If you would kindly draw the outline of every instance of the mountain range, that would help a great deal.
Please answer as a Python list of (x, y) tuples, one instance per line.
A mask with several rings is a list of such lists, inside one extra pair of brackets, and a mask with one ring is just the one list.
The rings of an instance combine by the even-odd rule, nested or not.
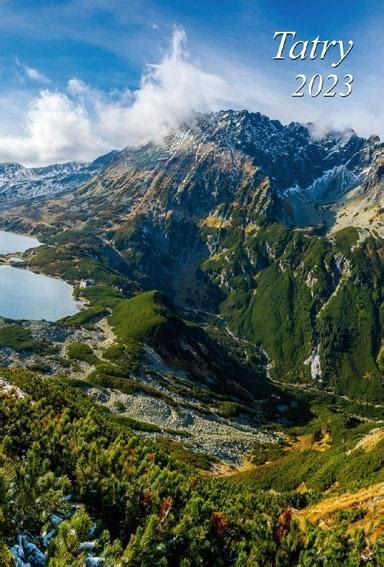
[[(243, 111), (222, 111), (214, 114), (198, 116), (193, 125), (186, 125), (167, 137), (161, 145), (150, 144), (137, 148), (127, 148), (95, 162), (104, 166), (87, 182), (53, 197), (49, 190), (44, 201), (29, 201), (27, 206), (17, 203), (2, 211), (2, 226), (32, 232), (56, 247), (57, 255), (49, 266), (44, 265), (44, 247), (35, 253), (31, 265), (74, 280), (88, 277), (105, 284), (106, 278), (123, 291), (158, 289), (171, 296), (177, 308), (215, 313), (224, 318), (233, 334), (266, 351), (270, 376), (279, 381), (309, 384), (334, 390), (338, 393), (382, 400), (382, 270), (384, 146), (375, 135), (363, 140), (353, 130), (330, 132), (318, 140), (312, 133), (313, 126), (294, 123), (285, 126), (260, 114)], [(69, 247), (78, 261), (68, 274), (65, 251)], [(92, 258), (99, 266), (86, 269), (80, 259)]]
[(67, 191), (85, 182), (116, 158), (117, 152), (113, 151), (98, 158), (91, 163), (71, 162), (54, 164), (43, 167), (28, 168), (23, 166), (18, 163), (0, 163), (0, 208), (16, 202), (54, 195), (61, 192)]
[[(17, 164), (0, 164), (0, 229), (36, 236), (42, 245), (26, 251), (18, 260), (25, 268), (70, 281), (83, 308), (76, 314), (57, 321), (11, 321), (0, 317), (0, 413), (5, 425), (0, 472), (0, 562), (12, 566), (12, 558), (35, 565), (150, 565), (380, 565), (384, 562), (383, 540), (384, 356), (383, 335), (384, 145), (377, 136), (362, 138), (350, 129), (318, 136), (314, 124), (282, 124), (258, 113), (230, 110), (198, 115), (159, 143), (113, 151), (89, 164), (72, 163), (29, 169)], [(16, 262), (13, 255), (2, 255), (0, 263)]]

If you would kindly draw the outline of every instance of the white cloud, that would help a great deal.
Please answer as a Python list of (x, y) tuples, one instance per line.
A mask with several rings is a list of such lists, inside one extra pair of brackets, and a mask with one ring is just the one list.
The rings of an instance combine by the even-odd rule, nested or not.
[(15, 58), (15, 62), (18, 67), (22, 69), (26, 77), (31, 80), (44, 84), (48, 84), (51, 82), (50, 79), (41, 72), (34, 68), (28, 66), (24, 64), (17, 58)]
[(65, 93), (44, 89), (29, 105), (24, 118), (24, 134), (15, 136), (0, 136), (0, 161), (17, 161), (30, 166), (70, 160), (90, 160), (111, 149), (161, 140), (170, 130), (191, 119), (196, 111), (216, 110), (227, 104), (226, 94), (230, 91), (228, 84), (221, 77), (206, 72), (189, 62), (183, 50), (185, 32), (181, 29), (174, 29), (171, 50), (158, 65), (148, 65), (144, 71), (139, 90), (132, 92), (126, 91), (114, 96), (107, 96), (77, 79), (70, 79)]
[(203, 111), (217, 110), (227, 103), (226, 94), (229, 90), (228, 84), (219, 76), (205, 72), (188, 61), (183, 53), (182, 44), (185, 38), (184, 30), (176, 29), (173, 36), (171, 53), (162, 60), (161, 64), (148, 66), (142, 78), (140, 88), (132, 94), (132, 102), (130, 106), (126, 106), (119, 104), (107, 104), (102, 106), (100, 114), (100, 128), (107, 140), (114, 140), (118, 146), (130, 144), (137, 145), (151, 140), (158, 141), (171, 130), (178, 127), (182, 123), (191, 119), (195, 111)]
[[(351, 126), (351, 116), (365, 127), (357, 132), (364, 135), (374, 132), (377, 120), (374, 112), (363, 112), (357, 108), (351, 113), (351, 106), (342, 109), (337, 105), (332, 113), (324, 100), (322, 103), (310, 101), (292, 99), (287, 92), (281, 90), (278, 83), (237, 62), (217, 61), (213, 67), (220, 69), (220, 75), (207, 72), (190, 60), (184, 49), (185, 33), (182, 29), (175, 29), (170, 50), (158, 65), (147, 65), (142, 76), (140, 86), (136, 91), (111, 92), (107, 95), (74, 78), (69, 81), (65, 92), (43, 89), (21, 114), (24, 118), (23, 133), (9, 135), (9, 129), (0, 133), (0, 161), (17, 161), (30, 166), (73, 160), (90, 161), (104, 152), (131, 145), (135, 146), (151, 141), (158, 142), (173, 129), (193, 118), (196, 111), (204, 112), (233, 107), (260, 111), (280, 120), (327, 123), (342, 127)], [(30, 71), (39, 72), (31, 68), (22, 67)]]
[(66, 161), (75, 159), (80, 161), (87, 160), (107, 149), (107, 145), (98, 137), (92, 124), (84, 109), (62, 93), (43, 90), (38, 98), (29, 105), (26, 117), (26, 130), (23, 136), (10, 136), (0, 137), (0, 161), (17, 161), (27, 165), (44, 165), (59, 161)]
[(50, 83), (50, 81), (44, 74), (33, 68), (26, 66), (24, 66), (24, 70), (26, 75), (29, 79), (43, 83)]

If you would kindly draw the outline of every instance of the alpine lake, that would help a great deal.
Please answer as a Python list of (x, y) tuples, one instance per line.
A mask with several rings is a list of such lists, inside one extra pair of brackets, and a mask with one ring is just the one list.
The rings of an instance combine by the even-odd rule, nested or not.
[(0, 317), (16, 320), (39, 320), (56, 321), (64, 317), (76, 314), (79, 309), (74, 299), (72, 286), (62, 280), (35, 273), (25, 269), (17, 267), (18, 258), (9, 257), (8, 255), (22, 253), (29, 249), (38, 247), (41, 243), (35, 238), (6, 231), (0, 231), (0, 254), (6, 262), (10, 261), (12, 265), (8, 263), (0, 265)]

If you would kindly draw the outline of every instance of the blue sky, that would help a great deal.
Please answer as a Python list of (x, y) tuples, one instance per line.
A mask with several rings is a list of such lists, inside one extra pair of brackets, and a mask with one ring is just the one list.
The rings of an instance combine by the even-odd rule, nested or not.
[[(74, 159), (90, 159), (108, 149), (160, 138), (168, 130), (197, 111), (215, 110), (221, 107), (247, 108), (260, 111), (283, 121), (313, 121), (322, 131), (329, 127), (354, 127), (360, 135), (384, 134), (384, 119), (380, 92), (384, 90), (383, 79), (384, 42), (382, 30), (384, 22), (384, 0), (252, 0), (215, 1), (83, 0), (52, 1), (42, 0), (0, 0), (0, 160), (16, 160), (31, 165)], [(352, 96), (345, 98), (294, 98), (290, 96), (296, 85), (295, 76), (299, 73), (333, 73), (331, 53), (324, 61), (273, 61), (278, 44), (273, 39), (274, 31), (297, 31), (296, 39), (313, 40), (318, 34), (322, 40), (353, 40), (355, 45), (347, 59), (337, 70), (340, 75), (351, 73), (355, 76)]]

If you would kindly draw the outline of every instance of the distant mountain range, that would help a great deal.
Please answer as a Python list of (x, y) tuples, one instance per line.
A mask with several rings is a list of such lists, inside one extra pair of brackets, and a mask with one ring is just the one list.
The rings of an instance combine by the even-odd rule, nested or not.
[(0, 208), (8, 204), (30, 199), (52, 195), (69, 190), (85, 182), (93, 176), (104, 167), (114, 160), (118, 152), (113, 151), (98, 158), (91, 163), (71, 162), (54, 164), (44, 167), (28, 168), (23, 166), (18, 163), (0, 163)]

